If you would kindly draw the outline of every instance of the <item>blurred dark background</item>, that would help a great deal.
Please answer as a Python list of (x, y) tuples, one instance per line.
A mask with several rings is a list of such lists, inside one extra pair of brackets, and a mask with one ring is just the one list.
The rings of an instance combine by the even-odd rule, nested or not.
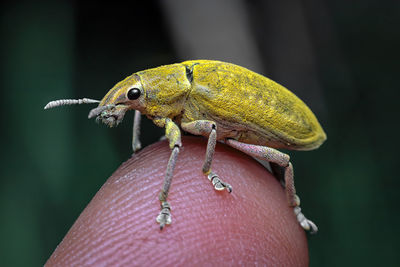
[[(2, 2), (0, 11), (1, 17), (1, 113), (0, 244), (0, 266), (42, 266), (83, 209), (112, 172), (131, 155), (131, 131), (133, 114), (128, 114), (119, 128), (111, 129), (87, 120), (87, 115), (92, 106), (84, 105), (44, 111), (43, 107), (48, 101), (63, 98), (101, 98), (118, 81), (134, 72), (148, 68), (193, 59), (217, 59), (241, 65), (274, 79), (294, 92), (312, 108), (328, 135), (328, 140), (320, 149), (309, 152), (290, 152), (295, 169), (297, 187), (305, 213), (321, 227), (318, 235), (309, 237), (310, 258), (311, 266), (399, 266), (399, 177), (396, 169), (399, 127), (398, 110), (399, 89), (400, 1), (355, 1), (333, 0), (275, 1), (187, 1), (183, 0), (126, 2), (122, 1), (14, 1)], [(142, 141), (144, 147), (158, 140), (163, 131), (144, 118)]]

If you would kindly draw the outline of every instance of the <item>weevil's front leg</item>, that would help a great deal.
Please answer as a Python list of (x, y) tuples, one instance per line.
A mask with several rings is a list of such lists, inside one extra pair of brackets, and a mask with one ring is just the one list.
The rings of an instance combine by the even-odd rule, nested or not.
[(213, 184), (215, 190), (222, 190), (226, 189), (230, 192), (232, 192), (232, 187), (227, 183), (221, 180), (217, 174), (211, 171), (211, 165), (215, 149), (217, 138), (216, 127), (217, 129), (216, 123), (212, 121), (204, 120), (199, 120), (191, 122), (181, 124), (182, 129), (186, 131), (195, 135), (200, 135), (208, 137), (208, 141), (205, 159), (203, 165), (202, 170), (203, 172)]
[(168, 163), (162, 189), (159, 195), (159, 199), (161, 203), (161, 209), (160, 213), (155, 220), (160, 224), (160, 229), (162, 230), (164, 226), (171, 223), (171, 212), (170, 214), (171, 207), (167, 200), (168, 194), (172, 179), (173, 173), (176, 163), (179, 152), (179, 148), (181, 147), (181, 133), (179, 128), (173, 121), (167, 118), (153, 120), (156, 124), (161, 127), (165, 127), (166, 131), (166, 136), (169, 141), (170, 148), (172, 149), (171, 155)]
[(235, 140), (231, 139), (227, 139), (225, 143), (253, 157), (271, 162), (283, 167), (284, 169), (284, 175), (286, 194), (289, 205), (294, 208), (294, 212), (296, 216), (298, 221), (303, 228), (311, 233), (316, 233), (318, 230), (317, 226), (311, 221), (306, 218), (301, 211), (300, 204), (300, 200), (296, 193), (294, 182), (293, 169), (289, 156), (275, 149), (263, 146), (253, 145), (239, 142)]
[(136, 110), (135, 110), (133, 126), (133, 130), (132, 145), (133, 153), (135, 153), (139, 150), (141, 149), (141, 144), (139, 139), (140, 135), (140, 129), (141, 115), (140, 111)]

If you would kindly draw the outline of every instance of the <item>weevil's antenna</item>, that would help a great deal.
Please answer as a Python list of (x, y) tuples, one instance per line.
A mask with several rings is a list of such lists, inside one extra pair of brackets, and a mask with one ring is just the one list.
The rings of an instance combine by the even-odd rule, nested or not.
[(81, 104), (87, 104), (98, 103), (101, 101), (87, 98), (82, 98), (84, 99), (62, 99), (49, 102), (44, 108), (44, 109), (48, 109), (60, 106), (68, 105)]

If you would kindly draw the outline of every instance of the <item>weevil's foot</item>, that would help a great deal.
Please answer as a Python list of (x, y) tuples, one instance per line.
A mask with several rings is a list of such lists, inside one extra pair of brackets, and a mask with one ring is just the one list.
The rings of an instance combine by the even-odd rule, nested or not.
[(133, 154), (137, 153), (142, 147), (141, 148), (141, 144), (142, 143), (138, 142), (132, 146), (133, 152)]
[(211, 171), (208, 175), (208, 179), (212, 182), (213, 185), (215, 190), (221, 191), (225, 189), (230, 193), (232, 192), (232, 187), (230, 184), (226, 183), (220, 179), (218, 175), (212, 172)]
[(300, 205), (300, 199), (297, 194), (295, 194), (293, 200), (293, 204), (292, 202), (293, 207), (299, 207)]
[(156, 219), (157, 223), (161, 224), (160, 225), (160, 230), (162, 230), (163, 229), (165, 225), (167, 225), (171, 224), (171, 214), (170, 212), (171, 208), (168, 202), (166, 201), (161, 203), (161, 210), (159, 214)]
[(298, 205), (297, 207), (294, 207), (294, 212), (296, 216), (298, 221), (303, 229), (310, 232), (310, 234), (316, 234), (318, 231), (318, 227), (312, 221), (307, 219), (301, 211), (301, 209)]

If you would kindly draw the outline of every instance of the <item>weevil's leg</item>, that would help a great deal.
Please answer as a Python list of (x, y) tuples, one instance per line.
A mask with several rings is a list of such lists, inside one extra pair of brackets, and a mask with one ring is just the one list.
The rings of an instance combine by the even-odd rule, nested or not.
[(287, 199), (290, 206), (294, 208), (294, 212), (296, 216), (298, 221), (303, 228), (311, 233), (316, 233), (318, 230), (317, 226), (311, 221), (306, 218), (301, 211), (300, 204), (300, 200), (296, 193), (294, 182), (293, 169), (289, 156), (275, 149), (263, 146), (253, 145), (244, 143), (231, 139), (227, 139), (225, 143), (253, 157), (269, 161), (280, 166), (284, 167), (284, 177), (286, 193)]
[(211, 171), (211, 165), (215, 149), (217, 138), (217, 134), (216, 129), (217, 127), (215, 122), (206, 120), (199, 120), (195, 121), (181, 124), (182, 129), (186, 131), (195, 135), (200, 135), (208, 137), (208, 141), (205, 159), (203, 164), (202, 171), (208, 178), (212, 183), (215, 190), (222, 190), (227, 189), (228, 192), (232, 192), (232, 186), (229, 184), (221, 180), (217, 174)]
[(168, 194), (172, 179), (173, 173), (177, 159), (179, 151), (179, 147), (175, 146), (172, 151), (170, 158), (168, 162), (166, 173), (164, 180), (162, 189), (159, 195), (159, 199), (161, 204), (161, 210), (159, 214), (156, 219), (156, 220), (160, 225), (160, 229), (162, 230), (166, 224), (171, 224), (171, 212), (170, 214), (171, 207), (167, 199)]
[(166, 136), (169, 141), (170, 148), (172, 149), (171, 155), (167, 166), (166, 173), (163, 184), (162, 189), (159, 195), (159, 199), (161, 203), (161, 210), (156, 220), (160, 225), (160, 229), (162, 230), (164, 226), (171, 223), (171, 212), (170, 214), (171, 207), (167, 200), (168, 194), (172, 179), (173, 173), (176, 163), (179, 152), (179, 148), (181, 147), (181, 133), (179, 128), (172, 120), (168, 119), (157, 119), (153, 121), (159, 126), (165, 127), (166, 131)]
[(276, 177), (283, 187), (284, 188), (285, 188), (284, 169), (283, 167), (277, 164), (270, 162), (269, 162), (271, 169), (272, 174)]
[(141, 149), (141, 144), (139, 139), (140, 135), (140, 129), (141, 115), (140, 111), (136, 110), (135, 110), (133, 126), (133, 130), (132, 145), (133, 153), (135, 153), (139, 150)]

